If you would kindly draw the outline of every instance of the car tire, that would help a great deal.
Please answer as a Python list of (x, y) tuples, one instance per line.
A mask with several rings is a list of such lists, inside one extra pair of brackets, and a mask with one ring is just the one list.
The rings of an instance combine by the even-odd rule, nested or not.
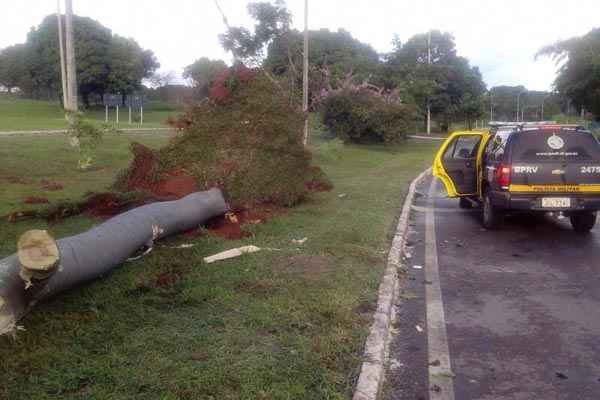
[(489, 191), (485, 191), (483, 198), (483, 205), (482, 207), (483, 211), (483, 215), (482, 219), (484, 228), (492, 230), (499, 228), (503, 222), (504, 216), (501, 210), (494, 206), (491, 201), (491, 197)]
[(586, 211), (576, 212), (570, 216), (571, 223), (574, 230), (579, 233), (587, 233), (591, 231), (595, 224), (596, 220), (596, 212)]
[(462, 197), (460, 197), (459, 200), (459, 207), (462, 209), (470, 209), (472, 206), (471, 202), (466, 198)]

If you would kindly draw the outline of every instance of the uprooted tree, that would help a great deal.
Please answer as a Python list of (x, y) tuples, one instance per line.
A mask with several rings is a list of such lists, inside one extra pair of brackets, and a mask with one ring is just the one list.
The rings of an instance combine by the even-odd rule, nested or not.
[(208, 98), (189, 108), (187, 112), (172, 122), (180, 131), (165, 148), (154, 151), (137, 144), (133, 145), (135, 157), (127, 171), (121, 175), (115, 187), (122, 191), (145, 190), (159, 196), (184, 194), (198, 189), (221, 188), (231, 207), (244, 208), (263, 203), (290, 206), (301, 200), (310, 189), (328, 189), (332, 186), (319, 168), (310, 166), (311, 156), (302, 143), (303, 114), (298, 108), (290, 105), (286, 94), (275, 84), (263, 74), (239, 65), (223, 70), (211, 85)]

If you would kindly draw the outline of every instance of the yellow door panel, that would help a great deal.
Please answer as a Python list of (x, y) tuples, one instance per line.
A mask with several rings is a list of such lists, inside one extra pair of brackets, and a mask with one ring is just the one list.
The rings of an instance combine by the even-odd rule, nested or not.
[[(460, 131), (452, 133), (444, 142), (436, 154), (432, 167), (432, 172), (433, 176), (438, 177), (443, 183), (449, 197), (471, 196), (476, 195), (480, 192), (481, 172), (481, 156), (486, 142), (489, 137), (488, 131), (484, 130), (482, 131)], [(476, 186), (476, 191), (472, 193), (461, 193), (457, 188), (457, 186), (448, 172), (444, 167), (443, 160), (444, 155), (448, 149), (460, 136), (478, 136), (482, 139), (479, 142), (474, 162), (475, 162)]]

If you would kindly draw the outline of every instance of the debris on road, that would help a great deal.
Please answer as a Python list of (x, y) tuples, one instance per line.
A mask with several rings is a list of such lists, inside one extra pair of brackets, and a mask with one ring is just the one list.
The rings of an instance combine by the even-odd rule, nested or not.
[(423, 328), (419, 325), (416, 325), (415, 327), (418, 332), (421, 333), (423, 332)]
[(439, 366), (441, 365), (441, 361), (440, 363), (439, 359), (437, 359), (429, 363), (430, 366)]
[(420, 265), (413, 265), (413, 269), (421, 269), (424, 268)]
[(241, 255), (249, 253), (253, 253), (261, 250), (260, 248), (252, 245), (244, 246), (224, 251), (204, 258), (204, 263), (211, 263), (241, 256)]
[(560, 372), (556, 372), (556, 377), (562, 379), (566, 379), (564, 380), (568, 379), (568, 376)]
[(438, 393), (441, 392), (442, 389), (441, 388), (439, 385), (433, 384), (435, 385), (431, 386), (431, 391), (438, 392)]

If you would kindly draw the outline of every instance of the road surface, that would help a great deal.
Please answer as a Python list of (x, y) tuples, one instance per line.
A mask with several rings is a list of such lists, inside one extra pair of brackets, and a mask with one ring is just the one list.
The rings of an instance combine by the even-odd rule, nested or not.
[(481, 227), (479, 210), (460, 210), (456, 199), (446, 199), (442, 184), (429, 178), (421, 182), (411, 217), (407, 266), (401, 274), (400, 295), (383, 398), (387, 400), (405, 399), (510, 400), (554, 399), (593, 400), (600, 399), (600, 230), (597, 226), (590, 235), (580, 235), (573, 232), (567, 219), (525, 216), (508, 218), (504, 228), (498, 231), (486, 231)]

